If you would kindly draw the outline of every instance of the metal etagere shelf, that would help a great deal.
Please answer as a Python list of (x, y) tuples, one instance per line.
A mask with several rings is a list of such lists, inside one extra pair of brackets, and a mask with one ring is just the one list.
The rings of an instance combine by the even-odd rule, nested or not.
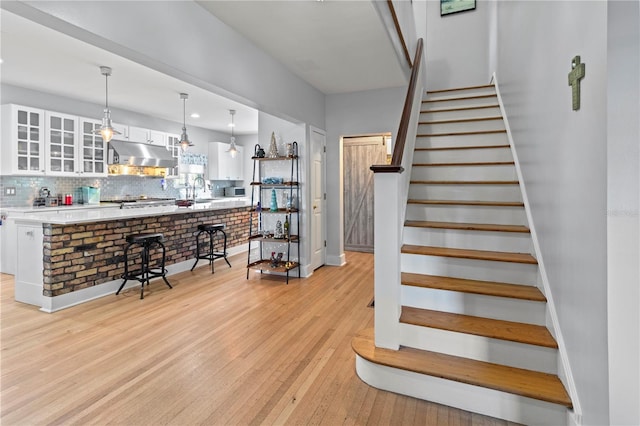
[[(293, 141), (287, 156), (267, 157), (259, 144), (255, 146), (253, 160), (253, 172), (251, 186), (251, 202), (252, 210), (250, 218), (248, 242), (249, 246), (247, 264), (247, 280), (251, 269), (262, 272), (285, 274), (287, 285), (289, 281), (290, 271), (297, 269), (297, 277), (301, 277), (299, 260), (301, 255), (300, 250), (300, 238), (299, 233), (300, 223), (298, 203), (300, 202), (300, 190), (298, 156), (298, 143)], [(263, 176), (265, 164), (276, 164), (271, 162), (290, 162), (289, 176), (285, 178)], [(270, 229), (275, 220), (276, 225), (274, 229)], [(285, 247), (278, 253), (279, 247)], [(278, 199), (285, 200), (278, 203)]]

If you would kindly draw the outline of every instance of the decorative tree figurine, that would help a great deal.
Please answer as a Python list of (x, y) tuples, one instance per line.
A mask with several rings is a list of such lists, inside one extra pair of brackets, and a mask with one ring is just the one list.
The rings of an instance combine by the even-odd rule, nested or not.
[(272, 132), (270, 145), (268, 155), (269, 158), (277, 158), (278, 156), (276, 140), (275, 134), (276, 133)]
[(277, 198), (275, 189), (272, 189), (271, 194), (270, 211), (274, 212), (277, 211), (278, 211)]

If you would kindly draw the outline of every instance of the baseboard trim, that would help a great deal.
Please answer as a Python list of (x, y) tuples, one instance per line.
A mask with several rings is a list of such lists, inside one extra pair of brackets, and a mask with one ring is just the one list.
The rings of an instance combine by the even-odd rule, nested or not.
[[(51, 297), (41, 296), (40, 312), (53, 313), (60, 310), (68, 308), (115, 293), (122, 283), (122, 279), (117, 279), (91, 287), (57, 296)], [(189, 260), (177, 263), (167, 266), (167, 275), (169, 276), (186, 271), (190, 270), (193, 265), (194, 259)], [(231, 256), (248, 251), (248, 244), (243, 244), (227, 249), (228, 256)], [(138, 281), (131, 281), (125, 285), (124, 289), (140, 286)], [(216, 263), (220, 262), (224, 263), (224, 259), (217, 259)]]

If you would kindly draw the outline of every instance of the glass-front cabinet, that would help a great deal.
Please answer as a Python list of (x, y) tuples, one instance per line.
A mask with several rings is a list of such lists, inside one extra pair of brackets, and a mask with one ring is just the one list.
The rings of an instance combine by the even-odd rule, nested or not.
[(107, 174), (106, 160), (107, 156), (107, 144), (99, 134), (93, 132), (100, 129), (101, 125), (101, 121), (84, 118), (80, 118), (80, 135), (79, 140), (80, 144), (79, 153), (79, 171), (86, 175), (99, 176), (103, 176)]
[(38, 109), (9, 104), (2, 106), (2, 134), (3, 146), (6, 150), (3, 153), (1, 162), (3, 174), (40, 175), (44, 173), (45, 169), (44, 157), (45, 135), (44, 129), (45, 121), (45, 111)]
[(77, 117), (58, 113), (46, 112), (46, 145), (47, 152), (46, 159), (46, 173), (52, 175), (75, 175), (78, 171), (76, 163), (77, 141), (77, 125), (78, 121)]

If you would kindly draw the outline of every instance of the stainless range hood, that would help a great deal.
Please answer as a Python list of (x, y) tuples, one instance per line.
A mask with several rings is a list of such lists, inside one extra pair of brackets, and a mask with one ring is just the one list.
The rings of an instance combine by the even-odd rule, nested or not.
[(177, 166), (177, 159), (173, 157), (169, 151), (162, 147), (149, 144), (132, 142), (117, 140), (111, 140), (108, 144), (108, 165), (140, 166), (146, 167), (172, 168)]

